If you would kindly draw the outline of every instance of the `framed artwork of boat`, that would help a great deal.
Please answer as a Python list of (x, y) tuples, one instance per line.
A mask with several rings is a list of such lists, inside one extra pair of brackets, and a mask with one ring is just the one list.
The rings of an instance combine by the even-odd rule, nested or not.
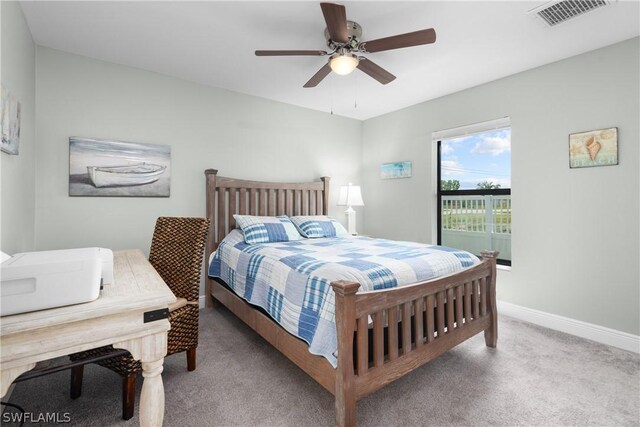
[(170, 183), (171, 167), (170, 163), (171, 147), (167, 145), (148, 144), (76, 137), (69, 137), (69, 196), (76, 196), (157, 197), (170, 197)]

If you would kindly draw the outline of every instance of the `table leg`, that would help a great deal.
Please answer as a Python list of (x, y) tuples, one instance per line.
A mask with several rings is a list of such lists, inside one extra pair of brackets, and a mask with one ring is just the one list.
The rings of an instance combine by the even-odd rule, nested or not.
[(0, 376), (0, 397), (4, 397), (7, 393), (11, 385), (15, 379), (23, 373), (29, 371), (35, 367), (35, 363), (31, 363), (24, 365), (6, 369), (2, 369)]
[(134, 359), (141, 361), (143, 372), (143, 383), (139, 407), (139, 413), (140, 425), (143, 427), (158, 427), (162, 426), (164, 414), (164, 389), (161, 374), (163, 370), (164, 357), (167, 352), (167, 332), (162, 332), (139, 338), (129, 340), (113, 344), (114, 348), (122, 348), (128, 350)]
[(164, 358), (151, 362), (141, 362), (144, 377), (140, 401), (140, 426), (161, 426), (164, 414), (164, 405), (165, 401), (164, 390), (161, 374), (163, 367)]

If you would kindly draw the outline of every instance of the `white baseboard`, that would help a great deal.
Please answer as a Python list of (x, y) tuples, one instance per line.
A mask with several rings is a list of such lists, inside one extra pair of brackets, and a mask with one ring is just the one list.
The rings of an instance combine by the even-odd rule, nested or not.
[(563, 332), (636, 353), (640, 353), (640, 336), (577, 320), (520, 306), (503, 301), (497, 301), (498, 313), (551, 329)]

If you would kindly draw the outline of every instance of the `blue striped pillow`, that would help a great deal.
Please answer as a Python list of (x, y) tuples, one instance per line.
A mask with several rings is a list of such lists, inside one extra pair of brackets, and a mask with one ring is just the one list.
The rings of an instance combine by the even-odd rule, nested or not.
[(287, 216), (279, 216), (275, 217), (263, 216), (234, 215), (237, 226), (242, 229), (246, 244), (267, 243), (301, 240), (302, 238), (295, 226)]
[(311, 238), (334, 237), (341, 237), (348, 236), (348, 232), (339, 222), (332, 218), (327, 216), (295, 216), (290, 219), (304, 237)]

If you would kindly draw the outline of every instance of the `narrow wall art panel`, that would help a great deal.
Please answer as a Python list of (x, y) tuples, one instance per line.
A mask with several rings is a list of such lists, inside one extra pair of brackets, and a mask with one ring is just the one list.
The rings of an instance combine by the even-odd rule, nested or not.
[(4, 86), (0, 86), (0, 120), (1, 136), (0, 149), (4, 152), (15, 155), (19, 154), (20, 123), (21, 115), (21, 104)]
[(167, 145), (147, 144), (97, 139), (69, 137), (69, 196), (110, 196), (133, 197), (170, 197), (170, 181), (171, 169), (170, 165), (171, 147)]
[(618, 165), (618, 151), (617, 142), (618, 128), (610, 128), (578, 133), (569, 135), (570, 155), (570, 168), (577, 168), (597, 166)]
[(412, 161), (401, 161), (403, 162), (386, 163), (381, 165), (380, 170), (380, 175), (381, 179), (386, 179), (409, 178), (412, 176)]

